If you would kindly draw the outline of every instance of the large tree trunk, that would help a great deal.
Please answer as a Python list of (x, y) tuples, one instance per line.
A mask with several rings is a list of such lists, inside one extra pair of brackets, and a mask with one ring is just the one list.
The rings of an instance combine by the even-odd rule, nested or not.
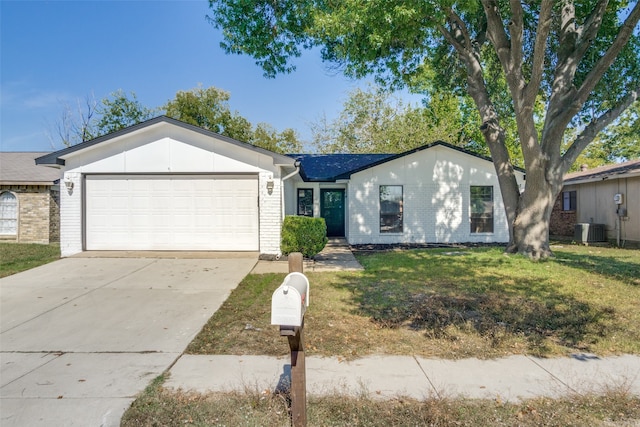
[(525, 190), (520, 197), (517, 214), (513, 224), (513, 238), (507, 248), (507, 252), (521, 254), (535, 260), (549, 257), (553, 255), (549, 245), (549, 228), (551, 213), (557, 196), (561, 188), (561, 183), (549, 182), (545, 177), (544, 168), (527, 172)]

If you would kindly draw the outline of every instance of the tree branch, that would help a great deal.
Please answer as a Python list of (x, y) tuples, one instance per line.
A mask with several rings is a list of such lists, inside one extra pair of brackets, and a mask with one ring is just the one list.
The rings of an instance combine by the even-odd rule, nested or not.
[[(549, 144), (558, 145), (555, 149), (559, 152), (560, 141), (553, 140), (546, 138), (547, 133), (556, 128), (566, 126), (575, 115), (581, 110), (594, 88), (633, 34), (634, 28), (640, 19), (640, 2), (636, 2), (634, 7), (621, 27), (615, 39), (603, 56), (596, 63), (578, 89), (573, 86), (573, 80), (578, 64), (578, 59), (575, 53), (575, 40), (569, 40), (567, 35), (561, 35), (561, 46), (563, 41), (571, 44), (559, 50), (559, 59), (553, 84), (553, 88), (543, 132), (543, 144)], [(570, 3), (563, 7), (563, 27), (561, 31), (565, 31), (573, 21), (571, 14), (573, 10)], [(596, 20), (597, 11), (593, 11), (590, 17), (591, 20)], [(550, 147), (543, 146), (544, 151)], [(601, 7), (600, 2), (595, 8)], [(570, 33), (575, 35), (575, 31)]]
[(438, 29), (444, 37), (447, 42), (451, 44), (460, 56), (464, 55), (467, 49), (464, 47), (448, 29), (442, 25), (438, 25)]
[(499, 13), (498, 6), (495, 0), (482, 0), (483, 7), (488, 21), (487, 32), (488, 36), (494, 47), (502, 65), (505, 71), (511, 69), (510, 61), (511, 59), (510, 48), (510, 44)]
[(575, 19), (575, 7), (572, 1), (568, 1), (561, 6), (559, 36), (559, 45), (557, 57), (558, 57), (558, 69), (562, 69), (561, 64), (565, 64), (570, 54), (574, 50), (576, 38)]
[(454, 12), (451, 8), (447, 8), (446, 13), (453, 30), (455, 23), (455, 28), (457, 28), (460, 32), (464, 38), (466, 46), (471, 51), (473, 46), (469, 31), (468, 30), (465, 23), (462, 20), (457, 13)]
[(509, 32), (511, 40), (510, 54), (512, 67), (520, 69), (522, 65), (523, 50), (522, 39), (523, 41), (524, 23), (524, 12), (520, 0), (510, 0), (512, 19), (509, 24)]
[(640, 92), (640, 85), (632, 90), (622, 100), (619, 104), (605, 112), (585, 127), (562, 157), (562, 169), (563, 173), (567, 171), (575, 161), (582, 151), (593, 141), (597, 134), (614, 121), (634, 102), (639, 98)]
[[(446, 41), (452, 45), (466, 66), (467, 72), (467, 81), (469, 88), (469, 93), (475, 102), (483, 122), (482, 129), (483, 134), (489, 131), (489, 127), (496, 132), (505, 132), (497, 126), (498, 118), (492, 103), (484, 81), (482, 66), (471, 45), (467, 47), (462, 44), (448, 29), (441, 25), (437, 27), (443, 35)], [(449, 19), (455, 21), (455, 12), (449, 9), (448, 13)]]
[(551, 14), (553, 7), (553, 0), (543, 0), (541, 6), (536, 33), (536, 38), (534, 46), (534, 52), (533, 56), (531, 78), (525, 89), (525, 101), (527, 105), (533, 105), (535, 101), (541, 83), (544, 70), (544, 62), (548, 37), (550, 32), (552, 19)]
[(578, 32), (578, 38), (576, 42), (576, 52), (574, 56), (576, 57), (578, 61), (582, 59), (588, 48), (592, 43), (598, 32), (601, 26), (603, 19), (609, 0), (599, 0), (597, 4), (585, 21), (585, 22)]
[(573, 104), (573, 108), (577, 113), (589, 96), (593, 89), (616, 58), (617, 56), (629, 40), (633, 33), (635, 27), (638, 23), (640, 19), (640, 2), (637, 2), (626, 20), (621, 27), (614, 41), (606, 52), (597, 62), (585, 79), (583, 83), (577, 91)]

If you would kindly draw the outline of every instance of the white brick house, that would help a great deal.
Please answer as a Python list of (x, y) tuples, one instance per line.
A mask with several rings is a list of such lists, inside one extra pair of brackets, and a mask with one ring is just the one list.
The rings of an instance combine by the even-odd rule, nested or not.
[[(301, 162), (302, 174), (287, 183), (287, 215), (306, 213), (327, 218), (328, 228), (331, 229), (334, 199), (326, 201), (327, 197), (340, 200), (344, 214), (343, 228), (337, 226), (332, 234), (343, 235), (350, 244), (505, 242), (509, 239), (507, 222), (496, 173), (491, 160), (442, 142), (438, 142), (396, 155), (304, 155), (294, 156)], [(524, 170), (515, 170), (518, 183), (523, 186), (525, 177)], [(303, 206), (310, 197), (313, 201), (310, 207)]]
[[(404, 243), (503, 242), (508, 241), (508, 230), (494, 167), (490, 160), (440, 142), (397, 155), (281, 155), (166, 117), (159, 117), (111, 134), (40, 157), (36, 164), (58, 167), (62, 170), (60, 238), (62, 256), (90, 250), (173, 250), (252, 251), (273, 255), (280, 253), (280, 231), (284, 215), (304, 215), (326, 218), (328, 235), (343, 236), (352, 244), (381, 243)], [(524, 181), (524, 171), (517, 171), (519, 183)]]

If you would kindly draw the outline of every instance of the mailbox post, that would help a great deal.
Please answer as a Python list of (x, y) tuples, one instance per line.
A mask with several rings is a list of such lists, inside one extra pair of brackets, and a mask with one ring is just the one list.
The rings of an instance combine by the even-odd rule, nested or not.
[(302, 254), (298, 253), (289, 254), (289, 273), (279, 288), (273, 293), (272, 300), (271, 324), (280, 326), (280, 335), (287, 337), (290, 348), (291, 358), (291, 386), (290, 391), (292, 426), (297, 427), (306, 427), (306, 374), (304, 344), (304, 315), (309, 303), (309, 281), (302, 272)]

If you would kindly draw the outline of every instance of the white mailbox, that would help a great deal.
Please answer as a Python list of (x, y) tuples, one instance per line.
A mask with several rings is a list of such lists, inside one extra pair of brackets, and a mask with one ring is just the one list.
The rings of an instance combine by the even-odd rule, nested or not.
[(306, 309), (309, 304), (309, 282), (307, 278), (304, 274), (298, 272), (294, 272), (287, 275), (282, 283), (274, 292), (272, 296), (271, 317), (271, 324), (285, 326), (301, 326)]

